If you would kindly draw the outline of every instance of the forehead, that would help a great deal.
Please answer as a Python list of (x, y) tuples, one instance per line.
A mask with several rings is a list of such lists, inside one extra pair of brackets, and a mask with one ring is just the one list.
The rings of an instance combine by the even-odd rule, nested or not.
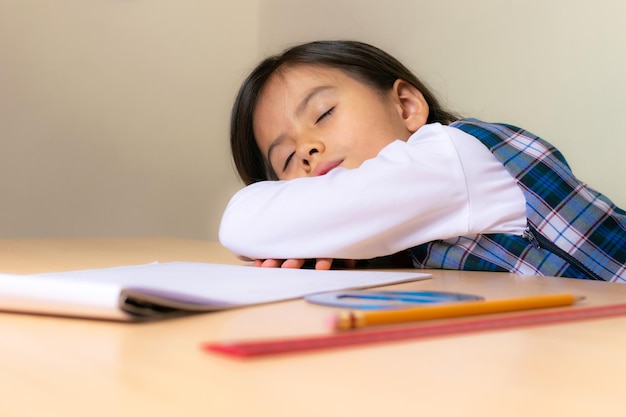
[(276, 72), (270, 76), (261, 90), (257, 104), (257, 108), (265, 104), (269, 101), (275, 103), (279, 100), (287, 102), (299, 100), (299, 95), (305, 94), (311, 89), (322, 85), (333, 86), (345, 85), (346, 78), (351, 78), (342, 70), (330, 67), (300, 64), (295, 64), (282, 67), (276, 70)]
[(350, 81), (357, 82), (340, 69), (323, 66), (305, 65), (290, 65), (279, 69), (270, 76), (261, 90), (253, 112), (253, 128), (258, 141), (286, 122), (293, 120), (297, 107), (310, 91), (320, 87), (340, 88), (349, 88)]
[(285, 64), (277, 69), (270, 77), (269, 81), (274, 80), (281, 79), (286, 82), (298, 80), (304, 80), (312, 82), (317, 81), (328, 81), (342, 79), (349, 76), (345, 70), (321, 64), (320, 65), (310, 64)]
[(269, 124), (275, 123), (277, 118), (291, 117), (301, 100), (314, 89), (321, 87), (327, 87), (344, 90), (354, 88), (369, 88), (342, 69), (320, 65), (298, 64), (291, 64), (280, 68), (270, 76), (261, 90), (253, 111), (253, 127), (256, 132)]

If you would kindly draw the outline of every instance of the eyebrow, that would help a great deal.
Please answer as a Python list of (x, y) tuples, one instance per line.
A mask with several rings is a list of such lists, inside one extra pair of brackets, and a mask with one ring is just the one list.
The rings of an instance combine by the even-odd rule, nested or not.
[(301, 100), (296, 109), (295, 114), (298, 116), (302, 114), (310, 102), (313, 98), (321, 93), (334, 88), (334, 87), (328, 85), (319, 86), (314, 88)]
[[(295, 116), (300, 116), (306, 109), (312, 99), (316, 96), (326, 91), (335, 88), (328, 85), (324, 85), (313, 88), (300, 102), (297, 106), (295, 112)], [(267, 154), (267, 160), (271, 166), (271, 155), (274, 148), (280, 145), (285, 139), (285, 135), (281, 133), (277, 138), (273, 140), (268, 149)]]

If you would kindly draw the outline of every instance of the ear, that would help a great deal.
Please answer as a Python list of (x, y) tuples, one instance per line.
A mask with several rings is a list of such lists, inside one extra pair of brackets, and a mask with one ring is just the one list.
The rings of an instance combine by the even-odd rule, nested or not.
[(393, 97), (396, 102), (399, 111), (406, 128), (412, 133), (416, 131), (421, 127), (426, 124), (429, 113), (429, 107), (421, 92), (413, 85), (403, 80), (397, 79), (392, 88)]

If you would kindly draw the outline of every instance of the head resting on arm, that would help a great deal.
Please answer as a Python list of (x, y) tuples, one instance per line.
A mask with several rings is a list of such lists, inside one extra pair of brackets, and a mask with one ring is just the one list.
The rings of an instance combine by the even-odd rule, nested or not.
[(403, 80), (415, 87), (422, 95), (428, 106), (428, 114), (427, 123), (441, 123), (446, 125), (458, 119), (456, 115), (444, 109), (432, 92), (415, 75), (396, 59), (380, 49), (364, 43), (353, 41), (316, 41), (295, 46), (286, 50), (280, 54), (266, 58), (250, 73), (241, 86), (232, 109), (230, 131), (231, 150), (238, 173), (246, 185), (263, 180), (277, 180), (277, 176), (259, 148), (254, 131), (254, 112), (260, 96), (269, 79), (280, 69), (295, 65), (321, 66), (340, 70), (350, 77), (368, 86), (376, 91), (384, 93), (390, 91), (397, 80)]

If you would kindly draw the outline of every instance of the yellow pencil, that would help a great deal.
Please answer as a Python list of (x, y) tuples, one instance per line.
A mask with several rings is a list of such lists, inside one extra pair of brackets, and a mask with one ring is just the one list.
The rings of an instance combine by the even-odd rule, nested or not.
[(466, 316), (496, 313), (570, 305), (585, 298), (569, 294), (548, 294), (520, 298), (462, 302), (394, 310), (378, 311), (349, 311), (341, 312), (333, 318), (333, 327), (337, 330), (347, 330), (361, 327), (415, 321), (428, 320)]

